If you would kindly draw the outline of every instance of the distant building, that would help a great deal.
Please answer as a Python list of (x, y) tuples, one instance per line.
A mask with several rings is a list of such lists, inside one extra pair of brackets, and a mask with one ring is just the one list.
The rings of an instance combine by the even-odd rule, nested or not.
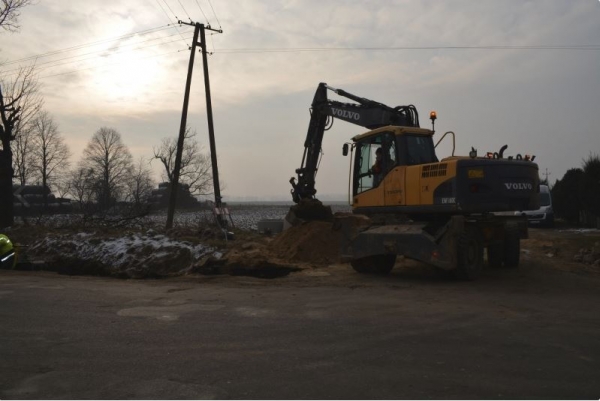
[[(36, 185), (13, 185), (13, 208), (15, 216), (21, 216), (32, 215), (42, 213), (56, 214), (71, 213), (73, 209), (70, 199), (64, 198), (57, 198), (50, 190), (48, 186)], [(44, 208), (44, 196), (47, 195), (47, 209)]]
[[(149, 201), (153, 209), (157, 210), (167, 208), (169, 203), (170, 191), (170, 183), (164, 182), (159, 184), (157, 189), (152, 190), (152, 192)], [(191, 194), (189, 185), (183, 184), (178, 184), (177, 203), (177, 208), (192, 209), (201, 208), (201, 203)]]

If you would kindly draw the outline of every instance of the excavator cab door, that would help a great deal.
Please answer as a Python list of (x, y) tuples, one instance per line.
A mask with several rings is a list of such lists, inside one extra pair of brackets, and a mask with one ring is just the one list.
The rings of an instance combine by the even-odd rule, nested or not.
[(376, 136), (366, 138), (361, 141), (356, 143), (353, 184), (353, 204), (356, 206), (384, 206), (385, 190), (387, 179), (387, 175), (396, 167), (396, 155), (397, 153), (393, 133), (382, 133)]

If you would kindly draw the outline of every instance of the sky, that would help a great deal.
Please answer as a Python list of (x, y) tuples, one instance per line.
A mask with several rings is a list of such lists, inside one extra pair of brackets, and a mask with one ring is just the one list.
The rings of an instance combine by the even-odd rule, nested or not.
[[(421, 126), (429, 128), (429, 110), (437, 110), (435, 142), (446, 130), (456, 133), (456, 155), (467, 155), (472, 146), (481, 154), (509, 145), (505, 155), (535, 154), (542, 179), (547, 174), (551, 184), (591, 154), (600, 154), (600, 0), (289, 0), (285, 1), (161, 0), (85, 0), (39, 0), (21, 11), (19, 33), (0, 33), (0, 75), (9, 78), (16, 68), (36, 62), (45, 108), (54, 118), (73, 153), (72, 163), (77, 163), (87, 142), (101, 126), (117, 129), (134, 157), (150, 159), (163, 137), (178, 136), (193, 27), (176, 25), (178, 19), (203, 23), (224, 32), (207, 35), (208, 59), (219, 172), (224, 200), (291, 200), (289, 180), (300, 166), (309, 119), (309, 107), (319, 82), (392, 106), (414, 104), (420, 113)], [(341, 154), (342, 145), (367, 129), (338, 120), (325, 135), (322, 161), (317, 178), (317, 198), (347, 200), (349, 159)], [(197, 53), (191, 89), (188, 122), (207, 152), (209, 148), (202, 60)], [(438, 158), (449, 156), (453, 148), (448, 136), (437, 148)], [(162, 168), (156, 160), (151, 163), (157, 182)]]

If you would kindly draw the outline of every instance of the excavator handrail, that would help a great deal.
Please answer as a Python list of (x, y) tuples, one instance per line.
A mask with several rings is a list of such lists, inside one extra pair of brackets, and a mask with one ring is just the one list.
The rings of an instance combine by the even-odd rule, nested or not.
[(452, 152), (452, 157), (454, 157), (455, 149), (455, 133), (452, 131), (447, 131), (447, 132), (443, 134), (441, 138), (438, 140), (434, 146), (434, 148), (437, 148), (438, 144), (449, 134), (452, 134), (452, 145), (453, 143)]

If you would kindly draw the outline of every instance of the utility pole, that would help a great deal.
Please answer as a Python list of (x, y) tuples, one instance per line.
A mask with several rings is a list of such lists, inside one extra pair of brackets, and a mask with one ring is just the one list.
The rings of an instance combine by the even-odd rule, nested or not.
[[(180, 129), (177, 146), (176, 158), (175, 163), (167, 216), (166, 229), (172, 228), (178, 188), (185, 132), (187, 121), (188, 106), (196, 46), (200, 45), (203, 58), (204, 75), (209, 133), (211, 157), (215, 198), (215, 207), (221, 208), (221, 200), (218, 171), (212, 112), (206, 49), (205, 30), (209, 30), (222, 33), (222, 30), (217, 30), (203, 24), (191, 22), (187, 23), (180, 20), (179, 23), (195, 27), (191, 49), (183, 106)], [(221, 226), (223, 221), (220, 215), (218, 215), (218, 221)], [(197, 42), (200, 34), (201, 41)]]
[(545, 182), (549, 185), (548, 177), (552, 174), (549, 171), (548, 173), (548, 168), (545, 168)]

